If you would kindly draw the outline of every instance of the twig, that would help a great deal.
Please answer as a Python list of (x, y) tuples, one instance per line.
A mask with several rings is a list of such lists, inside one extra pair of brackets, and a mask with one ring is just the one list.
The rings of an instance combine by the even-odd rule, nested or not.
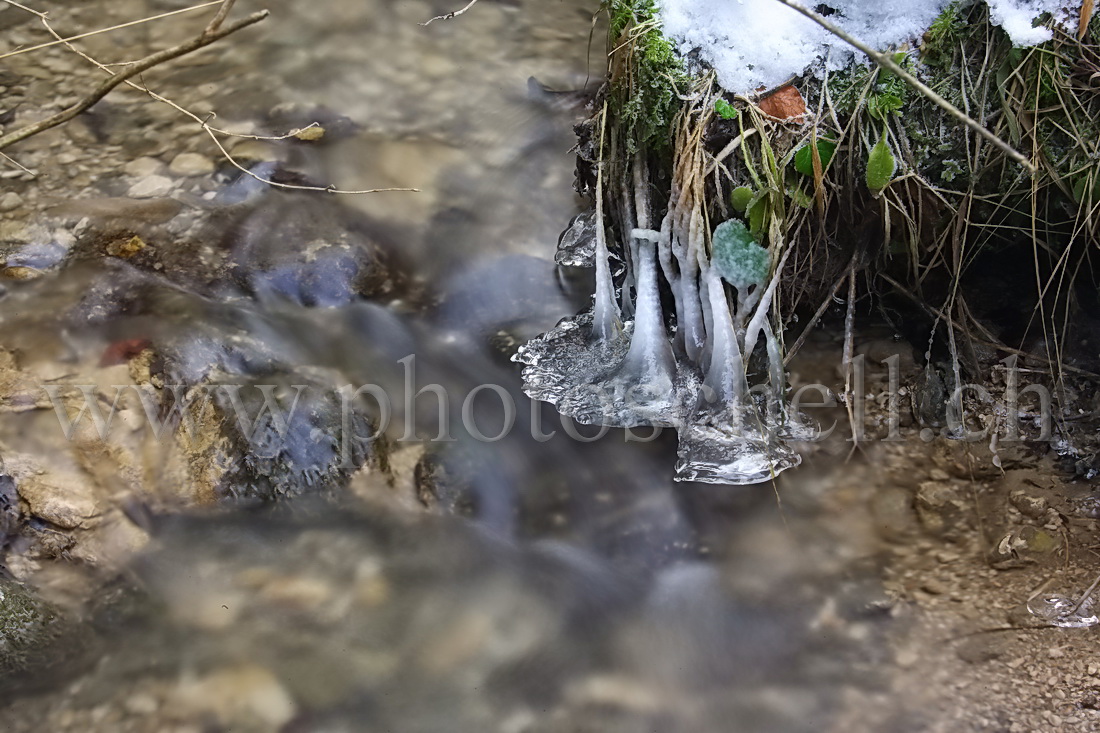
[(223, 0), (222, 4), (215, 16), (203, 31), (203, 35), (209, 35), (217, 32), (228, 15), (236, 1), (237, 0)]
[(171, 11), (105, 28), (95, 30), (25, 48), (21, 48), (4, 54), (0, 54), (0, 60), (58, 45), (67, 44), (73, 41), (146, 23), (152, 21), (161, 19), (206, 8), (219, 3), (224, 0), (211, 0), (201, 4)]
[[(212, 138), (226, 160), (236, 168), (252, 178), (274, 188), (321, 192), (335, 194), (360, 194), (395, 191), (420, 192), (415, 188), (387, 188), (363, 190), (344, 190), (330, 186), (324, 187), (281, 183), (261, 176), (242, 166), (228, 151), (216, 135), (246, 139), (280, 141), (294, 136), (302, 130), (296, 130), (280, 136), (265, 136), (237, 133), (213, 127), (208, 123), (217, 116), (211, 111), (204, 119), (173, 101), (126, 77), (122, 83), (149, 96), (155, 100), (167, 105), (196, 122)], [(69, 39), (65, 39), (52, 27), (46, 14), (24, 6), (13, 0), (1, 0), (11, 5), (31, 13), (39, 18), (47, 31), (56, 39), (56, 43), (64, 44), (70, 51), (107, 73), (111, 73), (110, 66), (100, 62), (72, 44)], [(218, 32), (216, 37), (207, 35), (209, 29), (223, 12), (228, 12), (225, 6), (226, 0), (215, 0), (223, 4), (200, 38), (206, 37), (210, 43), (233, 32), (232, 28)], [(302, 129), (318, 126), (315, 122)]]
[(864, 53), (879, 66), (889, 70), (946, 112), (985, 138), (1032, 174), (1037, 173), (1037, 168), (1029, 159), (981, 124), (961, 111), (903, 68), (888, 55), (877, 51), (833, 24), (813, 11), (792, 0), (776, 0), (812, 20), (828, 31)]
[(426, 26), (437, 20), (450, 20), (465, 13), (473, 7), (479, 0), (471, 0), (468, 4), (459, 10), (444, 14), (445, 15), (436, 16), (421, 24), (422, 26)]
[(37, 173), (24, 166), (17, 161), (3, 153), (0, 153), (0, 157), (15, 167), (21, 170), (29, 175), (33, 178), (37, 178)]
[(164, 62), (174, 59), (204, 47), (238, 31), (261, 21), (269, 15), (268, 10), (262, 10), (219, 30), (210, 33), (206, 32), (191, 40), (171, 48), (155, 53), (136, 62), (126, 69), (114, 74), (99, 85), (88, 95), (70, 107), (52, 116), (0, 137), (0, 150), (49, 129), (65, 123), (91, 107), (116, 87), (130, 78)]

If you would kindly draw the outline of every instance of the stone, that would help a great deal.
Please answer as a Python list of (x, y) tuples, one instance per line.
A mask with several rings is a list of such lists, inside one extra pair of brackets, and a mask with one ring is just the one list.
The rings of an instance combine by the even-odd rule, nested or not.
[(99, 515), (99, 508), (90, 486), (77, 475), (69, 478), (47, 473), (46, 477), (31, 476), (19, 482), (17, 487), (19, 495), (28, 505), (30, 514), (64, 529), (72, 529), (86, 527)]
[(240, 666), (220, 669), (195, 680), (184, 680), (177, 689), (172, 700), (175, 712), (185, 718), (193, 718), (197, 712), (213, 714), (222, 725), (241, 730), (279, 730), (297, 715), (297, 706), (280, 682), (268, 669), (254, 664), (245, 664)]
[(1, 196), (0, 197), (0, 212), (9, 212), (21, 207), (24, 203), (22, 198), (17, 192), (8, 192)]
[(215, 166), (212, 160), (205, 156), (197, 153), (181, 153), (172, 160), (169, 166), (169, 170), (174, 174), (186, 177), (208, 175), (214, 172)]
[(128, 195), (134, 198), (154, 198), (167, 196), (173, 189), (175, 184), (172, 180), (164, 176), (156, 175), (151, 175), (143, 178), (134, 183), (128, 191)]
[(916, 511), (921, 524), (926, 531), (939, 535), (949, 535), (965, 529), (968, 525), (969, 513), (969, 505), (966, 498), (957, 486), (947, 482), (928, 481), (920, 483), (915, 501)]
[(129, 176), (136, 178), (145, 178), (159, 173), (163, 168), (163, 163), (157, 158), (147, 157), (140, 157), (126, 164), (123, 168), (124, 173)]

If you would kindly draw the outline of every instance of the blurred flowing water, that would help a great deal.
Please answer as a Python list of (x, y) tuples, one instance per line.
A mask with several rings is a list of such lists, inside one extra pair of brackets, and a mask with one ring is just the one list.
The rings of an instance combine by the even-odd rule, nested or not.
[[(878, 536), (862, 502), (861, 471), (823, 454), (774, 486), (728, 487), (672, 483), (675, 436), (632, 442), (618, 429), (591, 443), (571, 438), (553, 410), (522, 397), (518, 368), (507, 359), (517, 345), (586, 306), (590, 274), (552, 264), (557, 236), (583, 207), (572, 193), (574, 122), (602, 69), (602, 38), (592, 0), (483, 0), (460, 18), (419, 25), (455, 3), (418, 0), (327, 0), (277, 4), (269, 21), (204, 64), (182, 65), (158, 77), (159, 88), (188, 88), (227, 125), (248, 122), (254, 132), (278, 133), (318, 118), (327, 130), (321, 144), (242, 142), (234, 151), (269, 157), (253, 170), (342, 188), (417, 187), (421, 192), (340, 197), (266, 190), (222, 164), (211, 190), (180, 193), (187, 210), (167, 225), (141, 221), (137, 207), (102, 217), (80, 202), (62, 202), (62, 215), (85, 223), (73, 243), (38, 242), (11, 265), (68, 247), (63, 264), (35, 281), (5, 285), (3, 345), (50, 376), (94, 372), (118, 343), (152, 344), (157, 357), (148, 369), (169, 384), (308, 384), (321, 394), (338, 384), (378, 384), (395, 397), (395, 419), (403, 420), (404, 356), (416, 356), (416, 385), (440, 384), (452, 395), (450, 422), (456, 441), (397, 448), (386, 458), (398, 478), (339, 469), (331, 401), (306, 401), (309, 420), (275, 457), (229, 451), (234, 463), (209, 487), (216, 509), (174, 512), (157, 503), (142, 522), (154, 539), (129, 564), (124, 579), (100, 585), (83, 607), (95, 636), (62, 672), (35, 681), (12, 707), (10, 730), (31, 730), (59, 707), (93, 711), (71, 725), (100, 730), (169, 730), (192, 710), (214, 710), (218, 687), (256, 692), (262, 710), (232, 730), (337, 731), (809, 731), (841, 726), (847, 709), (884, 692), (891, 602), (877, 579)], [(43, 455), (76, 473), (92, 470), (86, 456), (71, 456), (50, 408), (6, 413), (1, 437), (10, 455)], [(515, 429), (499, 442), (474, 441), (460, 423), (462, 398), (485, 383), (503, 387), (518, 406)], [(125, 494), (144, 481), (170, 497), (198, 493), (166, 468), (173, 459), (156, 453), (134, 476), (101, 467), (99, 479)], [(117, 229), (160, 243), (130, 260), (92, 256)], [(502, 420), (498, 399), (486, 391), (473, 414), (484, 433), (494, 434)], [(163, 131), (112, 122), (134, 151)], [(171, 2), (126, 2), (114, 10), (129, 17), (182, 6)], [(415, 403), (422, 437), (436, 432), (431, 394)], [(71, 584), (92, 571), (78, 562), (55, 581)], [(151, 709), (124, 702), (142, 694), (173, 701)], [(96, 183), (108, 197), (126, 188), (105, 175)], [(379, 459), (372, 446), (357, 445), (356, 465)]]

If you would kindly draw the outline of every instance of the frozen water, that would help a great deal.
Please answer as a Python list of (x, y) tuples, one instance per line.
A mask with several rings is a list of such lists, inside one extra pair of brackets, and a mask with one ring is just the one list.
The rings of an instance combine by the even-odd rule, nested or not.
[(1059, 594), (1042, 594), (1028, 602), (1027, 607), (1030, 613), (1053, 626), (1064, 628), (1086, 628), (1100, 624), (1096, 607), (1091, 597), (1079, 602)]
[(557, 265), (577, 267), (593, 267), (595, 263), (596, 237), (596, 211), (589, 211), (574, 217), (568, 228), (564, 230), (559, 238), (555, 261)]
[[(853, 49), (815, 23), (775, 0), (658, 0), (665, 35), (674, 40), (683, 56), (697, 49), (701, 58), (717, 71), (719, 83), (730, 92), (746, 93), (779, 85), (813, 65), (820, 69), (824, 60), (833, 69), (843, 67), (853, 57)], [(829, 20), (876, 49), (886, 49), (919, 38), (948, 4), (948, 0), (830, 0), (825, 6), (835, 11), (828, 16)], [(1072, 29), (1072, 14), (1061, 0), (989, 0), (992, 22), (1003, 27), (1017, 46), (1035, 45), (1052, 37), (1048, 28), (1032, 28), (1032, 20), (1049, 11), (1060, 24)], [(1070, 3), (1073, 8), (1080, 8), (1080, 3)]]

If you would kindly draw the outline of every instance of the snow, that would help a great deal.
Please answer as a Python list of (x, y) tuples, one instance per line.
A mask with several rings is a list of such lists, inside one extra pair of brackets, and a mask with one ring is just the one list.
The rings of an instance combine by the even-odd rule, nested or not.
[[(807, 67), (839, 69), (853, 57), (853, 49), (814, 22), (774, 0), (658, 0), (664, 34), (675, 42), (683, 57), (697, 50), (701, 59), (716, 70), (721, 87), (735, 93), (748, 93), (761, 88), (772, 88), (802, 74)], [(870, 46), (885, 50), (918, 39), (948, 4), (948, 0), (828, 0), (825, 5), (835, 10), (828, 19)], [(1065, 11), (1066, 0), (988, 0), (993, 22), (1005, 29), (1016, 46), (1031, 46), (1052, 38), (1049, 28), (1032, 26), (1032, 21), (1044, 12), (1054, 13), (1056, 21), (1073, 30), (1075, 13)]]

